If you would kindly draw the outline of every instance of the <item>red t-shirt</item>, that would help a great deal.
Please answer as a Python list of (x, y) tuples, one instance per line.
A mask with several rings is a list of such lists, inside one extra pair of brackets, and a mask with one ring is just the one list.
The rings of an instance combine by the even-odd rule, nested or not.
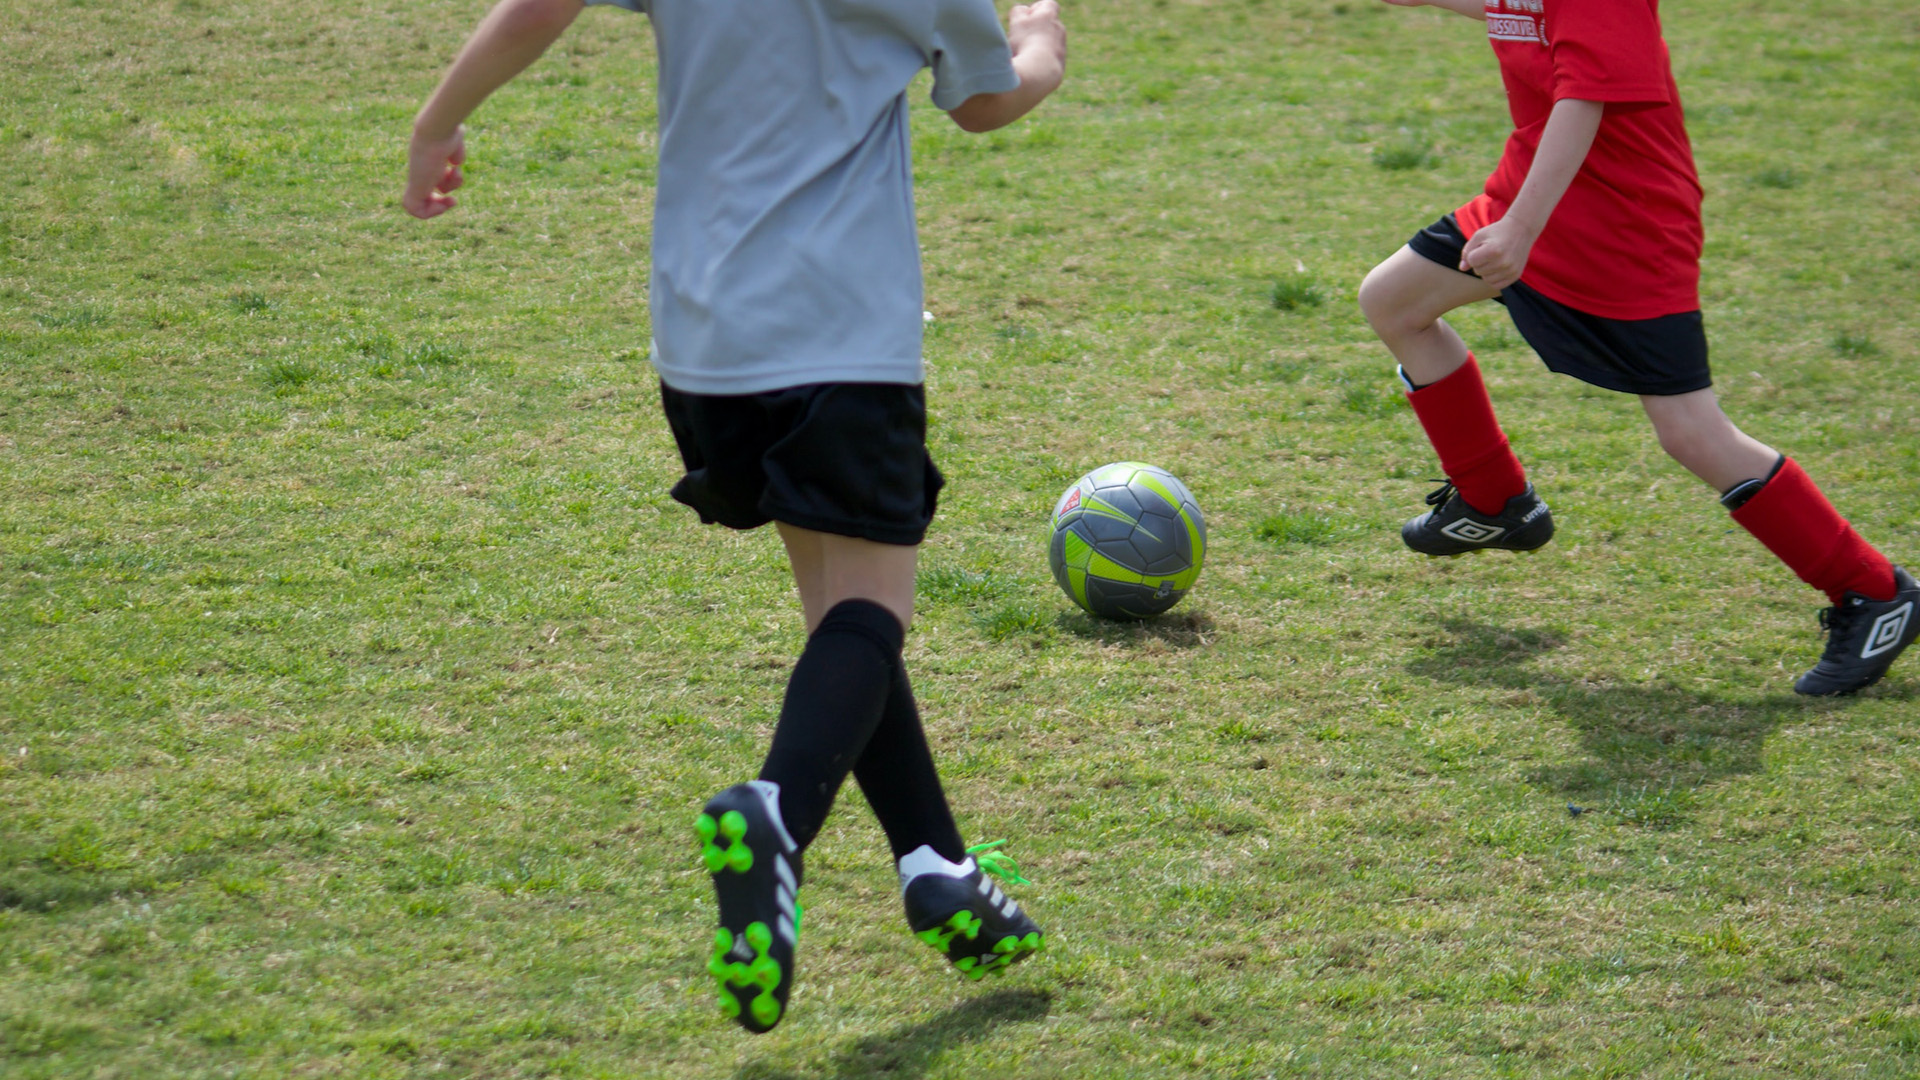
[(1527, 177), (1554, 102), (1567, 98), (1606, 102), (1602, 123), (1586, 159), (1532, 249), (1522, 281), (1547, 297), (1581, 311), (1612, 319), (1644, 319), (1697, 310), (1701, 245), (1700, 188), (1654, 0), (1485, 0), (1489, 37), (1500, 66), (1515, 129), (1483, 193), (1456, 213), (1467, 236), (1504, 215)]

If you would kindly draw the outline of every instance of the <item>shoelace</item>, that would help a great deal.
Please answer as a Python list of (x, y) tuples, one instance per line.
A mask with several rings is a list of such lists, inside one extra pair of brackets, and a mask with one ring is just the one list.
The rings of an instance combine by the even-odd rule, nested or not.
[(1005, 838), (972, 846), (966, 849), (967, 854), (974, 856), (976, 863), (985, 874), (1016, 884), (1031, 885), (1031, 881), (1021, 876), (1016, 863), (1009, 854), (995, 850), (1007, 842)]
[(1822, 608), (1819, 612), (1818, 617), (1822, 631), (1830, 636), (1836, 628), (1833, 624), (1843, 616), (1851, 614), (1857, 603), (1853, 603)]
[(1426, 505), (1437, 507), (1443, 506), (1452, 498), (1456, 491), (1455, 485), (1449, 479), (1435, 478), (1430, 481), (1442, 484), (1440, 488), (1427, 495), (1425, 499)]

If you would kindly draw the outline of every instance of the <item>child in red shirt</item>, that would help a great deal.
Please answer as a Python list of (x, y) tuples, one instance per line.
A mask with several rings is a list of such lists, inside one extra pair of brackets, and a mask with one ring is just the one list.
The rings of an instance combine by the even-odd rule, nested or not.
[(1795, 462), (1737, 429), (1721, 410), (1711, 386), (1698, 292), (1702, 198), (1654, 0), (1384, 0), (1401, 7), (1430, 3), (1487, 22), (1516, 128), (1482, 194), (1420, 233), (1368, 275), (1359, 292), (1364, 314), (1398, 361), (1412, 407), (1440, 457), (1448, 482), (1427, 499), (1432, 510), (1407, 522), (1401, 535), (1411, 549), (1437, 557), (1485, 549), (1534, 550), (1552, 538), (1553, 519), (1506, 443), (1471, 352), (1441, 316), (1462, 304), (1496, 298), (1550, 369), (1604, 388), (1638, 395), (1665, 451), (1718, 491), (1734, 519), (1835, 605), (1821, 614), (1829, 637), (1821, 661), (1794, 683), (1803, 695), (1845, 695), (1875, 683), (1920, 632), (1920, 585), (1859, 536)]

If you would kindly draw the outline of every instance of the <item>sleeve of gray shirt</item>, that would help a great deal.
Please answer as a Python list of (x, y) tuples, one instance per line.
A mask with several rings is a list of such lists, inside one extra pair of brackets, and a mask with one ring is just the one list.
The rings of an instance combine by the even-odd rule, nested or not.
[(931, 98), (939, 109), (951, 111), (976, 94), (1004, 92), (1018, 88), (1021, 82), (1013, 67), (1010, 49), (992, 0), (933, 0), (934, 20), (930, 59), (934, 79)]

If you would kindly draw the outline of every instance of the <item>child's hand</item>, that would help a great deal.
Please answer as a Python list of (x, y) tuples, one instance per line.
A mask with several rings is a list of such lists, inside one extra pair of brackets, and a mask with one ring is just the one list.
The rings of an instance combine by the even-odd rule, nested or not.
[(1520, 279), (1537, 235), (1510, 216), (1480, 228), (1463, 248), (1459, 269), (1463, 271), (1472, 270), (1490, 286), (1497, 289), (1504, 289)]
[(465, 183), (461, 171), (465, 156), (463, 127), (456, 127), (449, 137), (435, 139), (423, 138), (417, 130), (410, 143), (407, 184), (402, 199), (403, 208), (416, 218), (429, 219), (452, 209), (458, 202), (449, 194)]
[(1032, 5), (1016, 5), (1010, 10), (1008, 37), (1011, 52), (1016, 58), (1033, 50), (1043, 56), (1049, 54), (1063, 70), (1066, 57), (1066, 34), (1056, 0), (1039, 0)]
[(948, 112), (952, 120), (965, 131), (977, 133), (993, 130), (1016, 121), (1058, 88), (1063, 79), (1066, 56), (1066, 35), (1056, 0), (1040, 0), (1030, 5), (1017, 5), (1010, 10), (1007, 35), (1013, 67), (1020, 81), (1017, 89), (973, 95)]

